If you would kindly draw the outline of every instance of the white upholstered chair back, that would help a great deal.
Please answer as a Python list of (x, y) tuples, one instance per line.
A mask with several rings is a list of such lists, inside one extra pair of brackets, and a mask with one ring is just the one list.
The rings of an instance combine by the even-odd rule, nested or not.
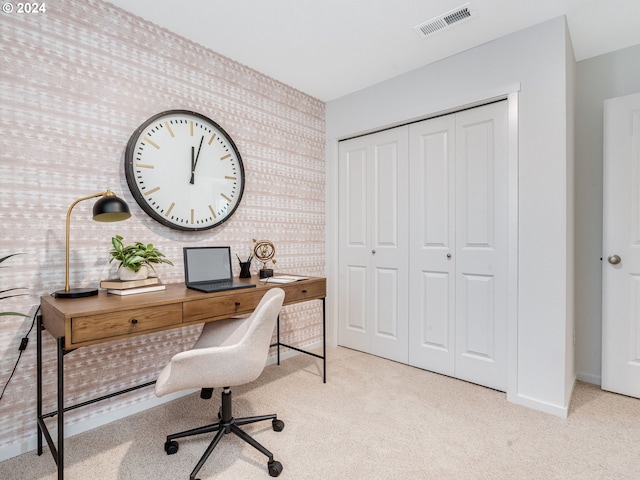
[(170, 362), (161, 372), (155, 385), (156, 395), (160, 396), (177, 391), (189, 389), (204, 388), (229, 387), (248, 383), (256, 379), (261, 373), (265, 366), (276, 321), (283, 303), (285, 294), (281, 288), (272, 288), (267, 291), (252, 314), (245, 318), (234, 318), (206, 323), (199, 338), (191, 349), (175, 355)]

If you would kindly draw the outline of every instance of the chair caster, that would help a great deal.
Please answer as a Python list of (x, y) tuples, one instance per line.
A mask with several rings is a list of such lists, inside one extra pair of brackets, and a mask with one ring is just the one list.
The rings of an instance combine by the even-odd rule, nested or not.
[(203, 399), (211, 399), (213, 394), (214, 389), (212, 388), (203, 388), (201, 389), (200, 398)]
[(273, 477), (277, 477), (282, 472), (283, 468), (282, 464), (280, 462), (276, 461), (271, 461), (269, 462), (268, 463), (268, 471), (270, 476)]
[(272, 421), (272, 426), (274, 431), (278, 432), (282, 431), (285, 425), (283, 421), (281, 420), (275, 419), (273, 420)]
[(177, 453), (179, 448), (178, 443), (175, 441), (166, 441), (164, 445), (165, 452), (169, 455), (172, 455)]

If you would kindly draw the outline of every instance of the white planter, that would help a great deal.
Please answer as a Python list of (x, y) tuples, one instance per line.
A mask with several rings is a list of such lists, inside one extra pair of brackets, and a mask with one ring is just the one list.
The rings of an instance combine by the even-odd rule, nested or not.
[(148, 278), (148, 267), (142, 266), (138, 272), (134, 272), (131, 270), (126, 268), (122, 268), (122, 267), (118, 270), (119, 278), (124, 281), (144, 279)]

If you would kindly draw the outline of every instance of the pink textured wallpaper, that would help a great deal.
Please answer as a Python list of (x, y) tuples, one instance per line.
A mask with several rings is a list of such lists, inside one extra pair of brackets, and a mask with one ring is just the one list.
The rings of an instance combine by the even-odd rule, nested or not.
[[(228, 245), (243, 257), (252, 249), (252, 238), (272, 240), (276, 246), (277, 271), (324, 276), (324, 136), (324, 103), (99, 0), (60, 0), (47, 4), (46, 14), (0, 14), (0, 223), (2, 230), (0, 257), (12, 253), (24, 253), (1, 264), (0, 289), (23, 286), (27, 295), (0, 302), (0, 309), (34, 314), (40, 296), (64, 287), (65, 212), (74, 200), (110, 188), (130, 204), (134, 216), (126, 222), (107, 224), (90, 221), (92, 201), (83, 202), (73, 209), (71, 228), (71, 286), (97, 285), (99, 280), (113, 275), (114, 269), (106, 261), (112, 235), (121, 234), (128, 240), (156, 244), (175, 263), (175, 267), (161, 266), (158, 272), (163, 282), (182, 282), (182, 247), (186, 245)], [(140, 209), (127, 188), (123, 167), (125, 146), (133, 131), (151, 115), (170, 109), (188, 109), (202, 113), (220, 124), (233, 137), (243, 158), (246, 174), (246, 186), (242, 203), (230, 221), (212, 230), (194, 233), (171, 230), (152, 220)], [(128, 341), (80, 349), (66, 356), (68, 402), (77, 402), (152, 379), (174, 353), (188, 347), (199, 329), (194, 328), (138, 337)], [(35, 331), (19, 366), (0, 403), (0, 452), (19, 449), (35, 436)], [(288, 341), (302, 346), (316, 344), (321, 339), (321, 305), (315, 302), (288, 307), (283, 313), (283, 331)], [(32, 319), (0, 315), (0, 389), (6, 383), (16, 359), (21, 338), (26, 335)], [(76, 411), (67, 416), (71, 423), (153, 397), (153, 389), (147, 389)], [(45, 364), (49, 373), (45, 386), (46, 410), (54, 409), (54, 340), (45, 332)]]

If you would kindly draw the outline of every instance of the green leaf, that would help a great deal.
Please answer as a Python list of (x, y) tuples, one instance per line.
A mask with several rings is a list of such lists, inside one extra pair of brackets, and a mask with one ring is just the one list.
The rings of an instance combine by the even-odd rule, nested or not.
[(118, 235), (112, 238), (113, 249), (109, 253), (110, 257), (109, 262), (116, 261), (120, 262), (118, 268), (125, 267), (137, 273), (142, 265), (146, 265), (155, 271), (152, 264), (165, 263), (173, 266), (173, 263), (165, 258), (165, 255), (160, 252), (152, 243), (145, 244), (137, 241), (132, 244), (125, 246), (122, 240), (124, 238)]
[[(6, 289), (4, 290), (0, 290), (0, 294), (1, 294), (12, 291), (17, 290), (22, 290), (25, 288), (21, 287), (15, 287), (13, 288)], [(22, 294), (20, 295), (24, 295), (26, 294)]]
[[(21, 287), (12, 287), (4, 290), (0, 290), (0, 300), (4, 300), (13, 297), (28, 295), (25, 293), (16, 293), (7, 295), (3, 295), (9, 292), (13, 292), (17, 290), (25, 290)], [(17, 312), (0, 312), (0, 316), (15, 316), (28, 317), (28, 315)], [(17, 254), (11, 254), (0, 258), (0, 264), (6, 260), (16, 255), (20, 255), (19, 253)]]
[(10, 258), (17, 255), (22, 255), (19, 253), (15, 254), (11, 254), (4, 257), (0, 258), (0, 263), (1, 263)]
[(0, 316), (15, 316), (28, 317), (28, 315), (16, 312), (0, 312)]

